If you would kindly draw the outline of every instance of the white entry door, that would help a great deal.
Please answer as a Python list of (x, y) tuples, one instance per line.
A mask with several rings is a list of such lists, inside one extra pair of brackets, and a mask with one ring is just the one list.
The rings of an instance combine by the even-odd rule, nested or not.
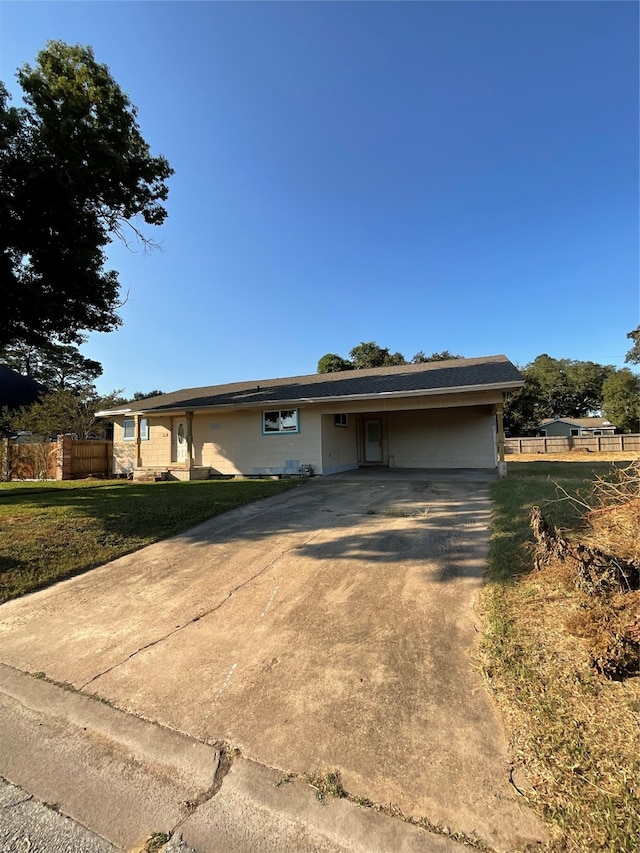
[(382, 431), (380, 419), (365, 420), (365, 462), (376, 463), (382, 462)]
[(175, 457), (177, 463), (184, 463), (187, 458), (187, 426), (186, 421), (180, 420), (175, 424)]

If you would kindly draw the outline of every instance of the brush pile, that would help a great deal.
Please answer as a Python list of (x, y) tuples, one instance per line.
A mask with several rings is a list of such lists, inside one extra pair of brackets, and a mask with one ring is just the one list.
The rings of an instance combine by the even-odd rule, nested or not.
[(561, 536), (552, 523), (545, 518), (538, 507), (532, 508), (530, 522), (535, 538), (535, 566), (540, 571), (549, 571), (561, 576), (566, 584), (575, 586), (578, 596), (578, 607), (568, 616), (565, 624), (570, 633), (583, 639), (587, 643), (590, 662), (600, 672), (611, 679), (621, 679), (640, 674), (640, 464), (635, 462), (623, 468), (613, 468), (610, 477), (597, 477), (591, 492), (584, 498), (572, 498), (564, 491), (562, 499), (569, 499), (581, 507), (583, 524), (579, 541)]

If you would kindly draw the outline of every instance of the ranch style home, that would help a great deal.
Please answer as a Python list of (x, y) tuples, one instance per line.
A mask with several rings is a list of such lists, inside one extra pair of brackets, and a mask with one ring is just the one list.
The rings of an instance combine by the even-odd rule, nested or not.
[(328, 475), (364, 466), (383, 466), (402, 468), (495, 468), (504, 460), (503, 403), (505, 395), (522, 387), (523, 379), (516, 367), (503, 355), (244, 382), (176, 391), (96, 413), (114, 420), (114, 473), (140, 479), (204, 479), (224, 475), (242, 476), (312, 474)]

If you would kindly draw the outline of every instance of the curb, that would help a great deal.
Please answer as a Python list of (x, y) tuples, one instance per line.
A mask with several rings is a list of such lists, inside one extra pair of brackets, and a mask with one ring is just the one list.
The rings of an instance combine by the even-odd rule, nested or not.
[(122, 850), (144, 850), (148, 837), (163, 832), (172, 839), (162, 850), (185, 852), (187, 845), (201, 853), (280, 853), (285, 850), (308, 853), (445, 853), (460, 851), (459, 843), (343, 799), (318, 799), (311, 786), (301, 780), (291, 781), (281, 773), (245, 758), (220, 762), (221, 750), (119, 710), (96, 699), (0, 664), (0, 775), (41, 801)]
[(221, 753), (212, 747), (114, 708), (96, 700), (0, 664), (0, 775), (47, 803), (54, 804), (61, 812), (121, 848), (128, 849), (143, 842), (154, 832), (170, 833), (188, 815), (192, 804), (204, 801), (213, 787)]

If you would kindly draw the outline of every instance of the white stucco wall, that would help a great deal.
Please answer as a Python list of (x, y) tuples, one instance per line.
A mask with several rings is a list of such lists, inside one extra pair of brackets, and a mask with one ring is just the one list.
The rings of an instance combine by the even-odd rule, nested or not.
[(399, 412), (389, 412), (387, 422), (389, 457), (390, 466), (408, 468), (495, 468), (497, 463), (497, 452), (495, 432), (495, 418), (488, 407), (466, 407), (462, 408)]

